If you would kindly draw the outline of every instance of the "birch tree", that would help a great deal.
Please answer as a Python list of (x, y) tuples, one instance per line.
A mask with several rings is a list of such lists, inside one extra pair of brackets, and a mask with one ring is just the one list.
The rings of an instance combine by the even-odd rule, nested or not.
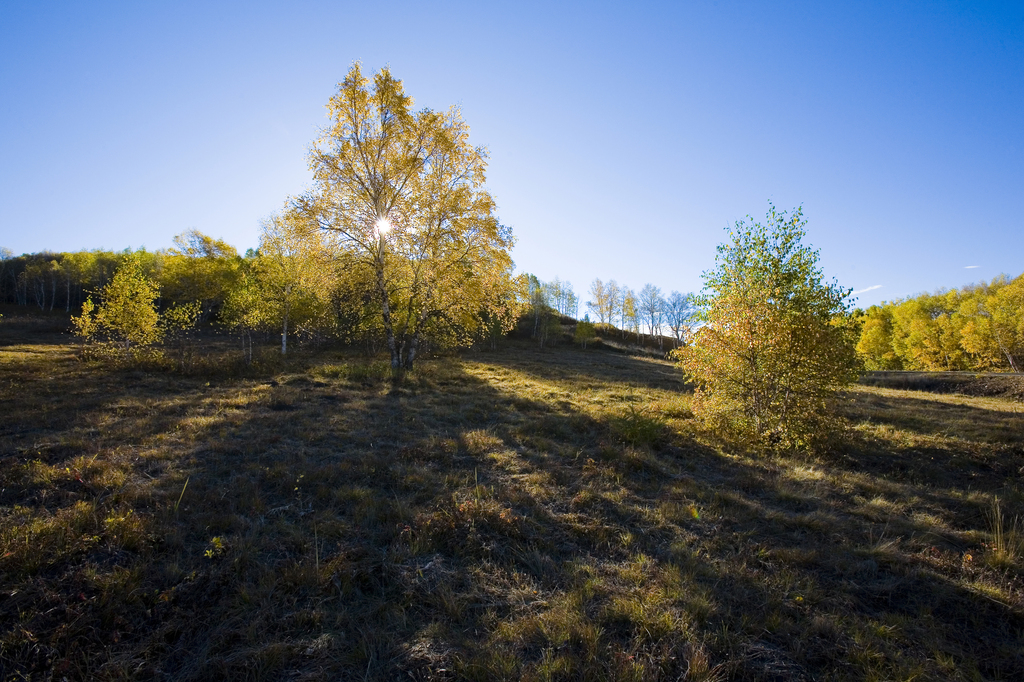
[(241, 268), (239, 276), (226, 297), (220, 320), (221, 324), (239, 333), (243, 358), (247, 366), (253, 362), (253, 334), (267, 325), (267, 307), (262, 296), (260, 283), (253, 267), (255, 259), (246, 259)]
[(662, 323), (664, 307), (665, 303), (660, 288), (648, 283), (643, 288), (639, 294), (639, 307), (642, 313), (644, 320), (647, 324), (649, 332), (653, 338), (656, 332), (660, 334), (660, 328)]
[(960, 342), (964, 349), (975, 357), (975, 367), (997, 369), (1008, 369), (1012, 372), (1020, 372), (1024, 361), (1024, 274), (1011, 282), (1005, 276), (994, 279), (990, 284), (982, 284), (964, 292), (960, 308), (958, 312), (964, 323), (960, 331)]
[(613, 279), (606, 284), (607, 302), (607, 311), (608, 323), (614, 327), (616, 319), (621, 316), (621, 292), (620, 287), (616, 281)]
[(575, 318), (578, 311), (578, 299), (574, 291), (571, 283), (567, 281), (562, 281), (557, 277), (546, 285), (552, 306), (557, 310), (559, 314)]
[(89, 343), (97, 344), (101, 351), (126, 360), (136, 359), (151, 346), (161, 340), (163, 332), (159, 324), (160, 318), (155, 303), (159, 293), (159, 285), (146, 275), (141, 264), (141, 253), (128, 254), (109, 283), (100, 291), (100, 304), (95, 304), (90, 296), (84, 303), (81, 315), (72, 319), (76, 334)]
[(635, 293), (628, 287), (623, 287), (622, 292), (622, 324), (623, 330), (627, 330), (636, 334), (638, 344), (640, 341), (640, 316), (637, 297)]
[(413, 367), (424, 334), (443, 336), (454, 342), (469, 342), (484, 323), (485, 314), (513, 284), (510, 250), (514, 242), (510, 229), (498, 223), (492, 196), (484, 189), (487, 150), (469, 143), (469, 129), (456, 108), (441, 113), (426, 109), (414, 113), (412, 99), (387, 67), (374, 75), (371, 82), (355, 63), (327, 105), (330, 122), (310, 150), (309, 159), (315, 186), (294, 205), (354, 256), (356, 264), (371, 271), (394, 376)]
[(611, 301), (611, 293), (608, 286), (600, 279), (596, 278), (592, 283), (589, 292), (593, 300), (587, 302), (587, 308), (598, 317), (599, 324), (610, 324), (611, 320), (611, 312), (613, 308)]
[(549, 308), (549, 302), (548, 287), (533, 274), (527, 276), (529, 305), (534, 319), (534, 325), (532, 335), (535, 339), (540, 331), (541, 319), (545, 317)]
[(692, 304), (692, 294), (683, 294), (673, 290), (665, 302), (664, 314), (666, 322), (673, 333), (677, 347), (682, 343), (684, 333), (689, 331), (690, 324), (696, 312)]
[(275, 320), (281, 339), (281, 355), (287, 354), (289, 333), (297, 323), (316, 316), (319, 309), (327, 309), (327, 296), (330, 292), (331, 268), (323, 235), (314, 224), (310, 224), (297, 211), (286, 211), (272, 216), (262, 222), (259, 253), (253, 265), (263, 305), (268, 308), (264, 317)]
[(704, 290), (697, 300), (702, 324), (692, 344), (675, 351), (687, 376), (698, 385), (693, 403), (694, 413), (712, 427), (745, 436), (758, 443), (796, 445), (811, 444), (831, 433), (832, 405), (837, 390), (857, 378), (858, 364), (855, 351), (856, 331), (847, 321), (846, 309), (851, 290), (823, 281), (816, 251), (802, 244), (806, 223), (799, 208), (791, 214), (770, 207), (765, 223), (738, 221), (729, 232), (729, 240), (718, 247), (715, 269), (704, 273)]
[(856, 349), (868, 370), (903, 370), (903, 364), (901, 358), (894, 352), (893, 343), (893, 331), (894, 321), (891, 307), (887, 305), (879, 306), (875, 305), (868, 308), (863, 314), (861, 325), (861, 333)]

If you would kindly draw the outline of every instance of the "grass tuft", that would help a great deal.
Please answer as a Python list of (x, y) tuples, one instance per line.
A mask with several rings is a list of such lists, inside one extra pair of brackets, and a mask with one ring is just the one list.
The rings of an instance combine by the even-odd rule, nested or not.
[(636, 447), (651, 447), (665, 438), (665, 418), (653, 412), (651, 408), (630, 403), (624, 412), (612, 420), (612, 426), (616, 433), (627, 443)]
[(1019, 517), (1014, 517), (1011, 523), (1004, 516), (998, 495), (994, 496), (990, 508), (987, 513), (990, 540), (986, 557), (987, 561), (993, 566), (999, 568), (1005, 568), (1018, 565), (1024, 550), (1024, 536), (1021, 532)]

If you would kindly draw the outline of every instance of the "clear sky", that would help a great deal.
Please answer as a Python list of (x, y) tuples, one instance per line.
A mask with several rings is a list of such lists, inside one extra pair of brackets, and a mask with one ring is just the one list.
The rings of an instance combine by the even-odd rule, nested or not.
[(729, 224), (749, 214), (763, 219), (769, 200), (781, 208), (804, 206), (809, 243), (820, 249), (825, 275), (859, 291), (860, 305), (1024, 271), (1024, 9), (1023, 2), (615, 2), (289, 2), (62, 2), (0, 1), (0, 245), (21, 252), (169, 247), (173, 236), (192, 227), (245, 249), (258, 242), (258, 221), (307, 186), (306, 149), (326, 120), (324, 106), (355, 59), (370, 73), (388, 64), (420, 107), (460, 106), (477, 142), (490, 148), (489, 182), (502, 220), (517, 234), (516, 266), (545, 279), (568, 279), (583, 298), (592, 278), (613, 279), (637, 289), (649, 282), (668, 290), (697, 291)]

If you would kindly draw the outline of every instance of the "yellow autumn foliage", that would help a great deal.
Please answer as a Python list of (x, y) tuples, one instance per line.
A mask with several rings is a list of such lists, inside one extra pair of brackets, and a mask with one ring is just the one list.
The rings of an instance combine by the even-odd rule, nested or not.
[(853, 325), (847, 319), (846, 304), (850, 291), (823, 280), (816, 251), (800, 243), (805, 233), (801, 209), (781, 213), (771, 206), (765, 224), (740, 221), (730, 231), (730, 241), (718, 247), (715, 269), (704, 274), (705, 287), (698, 299), (700, 327), (675, 354), (685, 373), (696, 385), (693, 413), (712, 429), (758, 444), (776, 446), (807, 446), (819, 443), (835, 428), (832, 404), (837, 390), (855, 380), (859, 365), (854, 349), (856, 341)]

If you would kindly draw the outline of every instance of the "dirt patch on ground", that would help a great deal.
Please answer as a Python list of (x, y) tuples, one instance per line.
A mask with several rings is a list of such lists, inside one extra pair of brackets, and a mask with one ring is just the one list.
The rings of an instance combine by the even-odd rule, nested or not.
[(938, 393), (954, 393), (982, 397), (1004, 397), (1024, 402), (1024, 375), (1005, 373), (942, 372), (876, 372), (867, 372), (858, 382), (863, 385), (905, 390), (917, 390)]

